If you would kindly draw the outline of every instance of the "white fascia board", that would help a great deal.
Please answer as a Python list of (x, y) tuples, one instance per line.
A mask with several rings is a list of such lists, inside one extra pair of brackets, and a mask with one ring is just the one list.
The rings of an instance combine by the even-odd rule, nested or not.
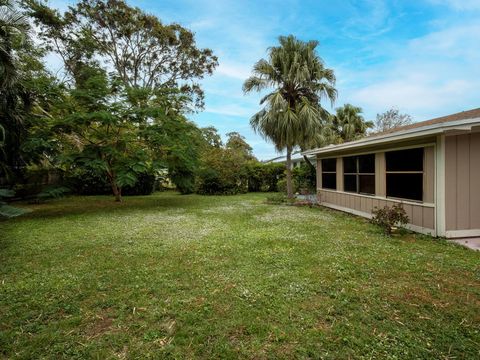
[(376, 137), (369, 137), (354, 141), (342, 144), (309, 150), (301, 153), (304, 155), (313, 155), (343, 150), (354, 149), (366, 146), (386, 143), (396, 141), (410, 139), (432, 135), (437, 135), (443, 133), (454, 131), (471, 131), (472, 127), (476, 125), (480, 125), (480, 118), (471, 119), (460, 121), (454, 121), (442, 123), (416, 128), (396, 132)]

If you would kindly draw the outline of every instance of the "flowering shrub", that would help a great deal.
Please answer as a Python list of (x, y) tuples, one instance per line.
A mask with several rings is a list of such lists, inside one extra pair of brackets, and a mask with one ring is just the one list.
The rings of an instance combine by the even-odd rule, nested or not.
[(396, 204), (391, 207), (386, 206), (383, 208), (379, 208), (375, 207), (372, 212), (373, 218), (372, 216), (371, 222), (376, 225), (381, 227), (384, 231), (386, 235), (391, 236), (393, 228), (398, 227), (402, 227), (408, 223), (409, 219), (404, 209), (402, 204)]

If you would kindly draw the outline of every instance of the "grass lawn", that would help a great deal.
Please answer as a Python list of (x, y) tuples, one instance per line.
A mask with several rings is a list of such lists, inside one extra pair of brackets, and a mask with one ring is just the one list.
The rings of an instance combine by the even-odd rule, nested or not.
[(252, 194), (228, 197), (183, 196), (172, 193), (162, 193), (147, 197), (132, 197), (117, 205), (110, 197), (75, 197), (38, 205), (28, 205), (33, 211), (25, 216), (0, 224), (0, 358), (40, 359), (79, 358), (117, 359), (140, 358), (255, 358), (300, 358), (479, 359), (480, 351), (480, 253), (425, 236), (413, 235), (388, 239), (365, 220), (327, 209), (290, 207), (264, 204), (265, 194)]

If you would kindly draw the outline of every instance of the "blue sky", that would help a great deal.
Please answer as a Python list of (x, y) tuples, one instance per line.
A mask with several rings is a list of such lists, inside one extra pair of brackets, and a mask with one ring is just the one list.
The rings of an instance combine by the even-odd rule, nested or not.
[[(422, 0), (362, 1), (346, 0), (328, 1), (284, 0), (280, 1), (212, 0), (168, 0), (162, 1), (130, 0), (128, 2), (158, 16), (165, 23), (176, 22), (194, 31), (199, 47), (210, 47), (219, 58), (219, 65), (214, 75), (202, 81), (206, 96), (205, 110), (190, 117), (201, 126), (214, 125), (222, 135), (231, 131), (237, 131), (244, 135), (259, 159), (266, 159), (276, 156), (274, 147), (253, 132), (249, 125), (249, 119), (259, 108), (259, 94), (244, 95), (241, 88), (255, 62), (266, 55), (267, 48), (277, 43), (278, 36), (292, 34), (303, 40), (314, 39), (320, 41), (318, 52), (328, 67), (335, 70), (339, 95), (334, 107), (349, 103), (362, 107), (366, 120), (373, 120), (376, 114), (395, 106), (418, 121), (473, 108), (480, 107), (480, 0)], [(63, 7), (66, 2), (52, 1), (51, 5)], [(329, 103), (323, 105), (330, 110)]]

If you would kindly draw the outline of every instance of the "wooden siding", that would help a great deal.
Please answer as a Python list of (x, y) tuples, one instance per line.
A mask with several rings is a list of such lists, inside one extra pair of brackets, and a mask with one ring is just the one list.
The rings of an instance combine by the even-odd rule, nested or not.
[[(321, 178), (321, 159), (319, 155), (317, 158), (317, 188), (320, 202), (326, 205), (333, 205), (334, 207), (353, 210), (361, 215), (369, 216), (374, 207), (379, 207), (390, 206), (402, 201), (386, 198), (386, 175), (385, 152), (391, 149), (380, 150), (375, 152), (375, 196), (370, 196), (344, 192), (343, 169), (343, 160), (342, 156), (337, 156), (337, 191), (322, 189)], [(424, 174), (423, 195), (424, 199), (423, 203), (417, 203), (406, 200), (402, 202), (405, 210), (410, 220), (410, 224), (420, 228), (430, 230), (434, 234), (435, 224), (435, 209), (434, 205), (435, 181), (435, 150), (434, 146), (425, 146), (424, 157)], [(356, 155), (354, 153), (343, 156)]]
[[(376, 207), (392, 206), (398, 202), (388, 199), (341, 192), (330, 191), (326, 190), (318, 190), (320, 202), (328, 206), (329, 204), (335, 206), (354, 210), (361, 213), (370, 214), (372, 210)], [(434, 207), (431, 205), (404, 203), (402, 204), (410, 220), (410, 224), (419, 227), (431, 230), (433, 234), (435, 226), (435, 220)]]
[(480, 133), (472, 133), (463, 135), (447, 136), (445, 144), (446, 149), (445, 158), (445, 172), (446, 192), (445, 197), (446, 205), (446, 230), (467, 230), (480, 229)]

